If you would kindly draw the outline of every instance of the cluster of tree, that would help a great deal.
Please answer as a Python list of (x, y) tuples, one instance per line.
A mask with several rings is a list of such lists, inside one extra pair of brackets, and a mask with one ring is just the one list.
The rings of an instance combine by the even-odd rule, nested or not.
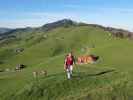
[(105, 29), (105, 30), (111, 32), (114, 36), (122, 38), (128, 38), (132, 39), (133, 37), (133, 32), (129, 32), (129, 31), (121, 29), (116, 29), (114, 28), (108, 27), (106, 28)]
[[(112, 33), (113, 36), (121, 38), (128, 38), (133, 39), (133, 32), (128, 31), (123, 29), (119, 29), (110, 27), (105, 27), (101, 25), (93, 24), (87, 24), (90, 26), (99, 28), (104, 29), (104, 30), (109, 32)], [(88, 25), (86, 24), (81, 24), (84, 25)]]

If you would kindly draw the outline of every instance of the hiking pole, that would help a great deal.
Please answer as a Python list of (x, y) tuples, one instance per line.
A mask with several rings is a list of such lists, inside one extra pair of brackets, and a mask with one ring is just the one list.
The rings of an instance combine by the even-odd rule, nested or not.
[[(75, 68), (76, 66), (77, 73), (80, 74), (80, 73), (77, 63), (75, 63)], [(79, 76), (80, 76), (81, 75), (79, 75)]]

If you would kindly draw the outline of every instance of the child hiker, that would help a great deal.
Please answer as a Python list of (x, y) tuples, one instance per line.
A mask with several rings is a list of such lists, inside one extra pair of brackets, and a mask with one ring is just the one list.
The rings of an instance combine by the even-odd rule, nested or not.
[(73, 53), (69, 53), (66, 57), (65, 59), (64, 68), (66, 70), (67, 74), (67, 78), (70, 79), (71, 79), (72, 76), (73, 66), (75, 62), (74, 57), (72, 54)]

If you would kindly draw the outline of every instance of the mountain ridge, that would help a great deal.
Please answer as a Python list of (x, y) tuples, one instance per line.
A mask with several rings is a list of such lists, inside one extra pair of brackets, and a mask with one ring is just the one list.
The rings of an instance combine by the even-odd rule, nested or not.
[[(11, 35), (15, 35), (13, 34), (17, 32), (20, 33), (29, 32), (40, 31), (45, 32), (59, 27), (63, 27), (76, 26), (87, 26), (98, 27), (105, 30), (106, 31), (110, 32), (113, 35), (117, 37), (124, 38), (124, 37), (129, 38), (133, 38), (133, 32), (131, 32), (127, 30), (121, 29), (110, 27), (106, 27), (101, 25), (95, 24), (90, 24), (79, 22), (74, 21), (70, 19), (61, 19), (63, 20), (59, 20), (55, 22), (44, 24), (43, 26), (39, 27), (31, 28), (33, 27), (20, 28), (12, 29), (8, 29), (6, 32), (6, 30), (1, 34), (0, 35), (1, 40), (3, 38), (9, 37)], [(6, 27), (5, 29), (7, 29)]]
[(0, 34), (3, 34), (12, 30), (13, 29), (8, 28), (0, 27)]

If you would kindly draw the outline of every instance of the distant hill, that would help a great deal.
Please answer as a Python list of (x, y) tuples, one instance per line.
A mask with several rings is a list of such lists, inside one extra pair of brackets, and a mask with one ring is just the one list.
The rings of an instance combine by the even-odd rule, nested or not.
[(76, 25), (76, 22), (73, 21), (69, 19), (62, 19), (64, 20), (60, 20), (56, 22), (46, 24), (41, 27), (41, 29), (45, 30), (43, 31), (48, 31), (55, 28), (60, 27), (67, 27)]
[(3, 34), (12, 30), (13, 29), (5, 28), (0, 28), (0, 34)]
[(101, 25), (93, 24), (89, 24), (80, 22), (76, 22), (72, 20), (68, 19), (64, 19), (62, 20), (61, 20), (54, 22), (46, 24), (40, 27), (33, 28), (29, 27), (23, 28), (12, 29), (4, 28), (0, 28), (0, 44), (1, 46), (7, 44), (5, 45), (10, 44), (11, 44), (11, 43), (25, 40), (29, 40), (33, 38), (33, 37), (37, 39), (38, 38), (37, 36), (39, 35), (39, 39), (37, 40), (41, 41), (43, 37), (41, 35), (38, 34), (43, 34), (42, 35), (57, 28), (65, 27), (63, 28), (75, 27), (86, 26), (95, 28), (99, 28), (105, 31), (110, 32), (110, 34), (114, 36), (115, 37), (122, 38), (126, 38), (133, 39), (133, 33), (129, 31), (122, 29), (118, 29), (110, 27), (105, 27)]
[[(124, 38), (133, 38), (133, 33), (129, 31), (123, 29), (119, 29), (110, 27), (105, 27), (100, 25), (94, 24), (89, 24), (80, 22), (82, 23), (78, 23), (69, 19), (64, 19), (62, 20), (61, 20), (54, 22), (46, 24), (40, 27), (34, 28), (27, 27), (25, 28), (9, 29), (7, 28), (0, 28), (0, 35), (1, 33), (0, 38), (1, 39), (8, 37), (8, 38), (14, 36), (16, 36), (16, 34), (25, 34), (35, 32), (44, 32), (49, 31), (56, 28), (61, 27), (77, 26), (87, 26), (98, 27), (105, 30), (106, 31), (110, 32), (113, 35), (117, 37)], [(7, 34), (4, 34), (5, 33)]]

